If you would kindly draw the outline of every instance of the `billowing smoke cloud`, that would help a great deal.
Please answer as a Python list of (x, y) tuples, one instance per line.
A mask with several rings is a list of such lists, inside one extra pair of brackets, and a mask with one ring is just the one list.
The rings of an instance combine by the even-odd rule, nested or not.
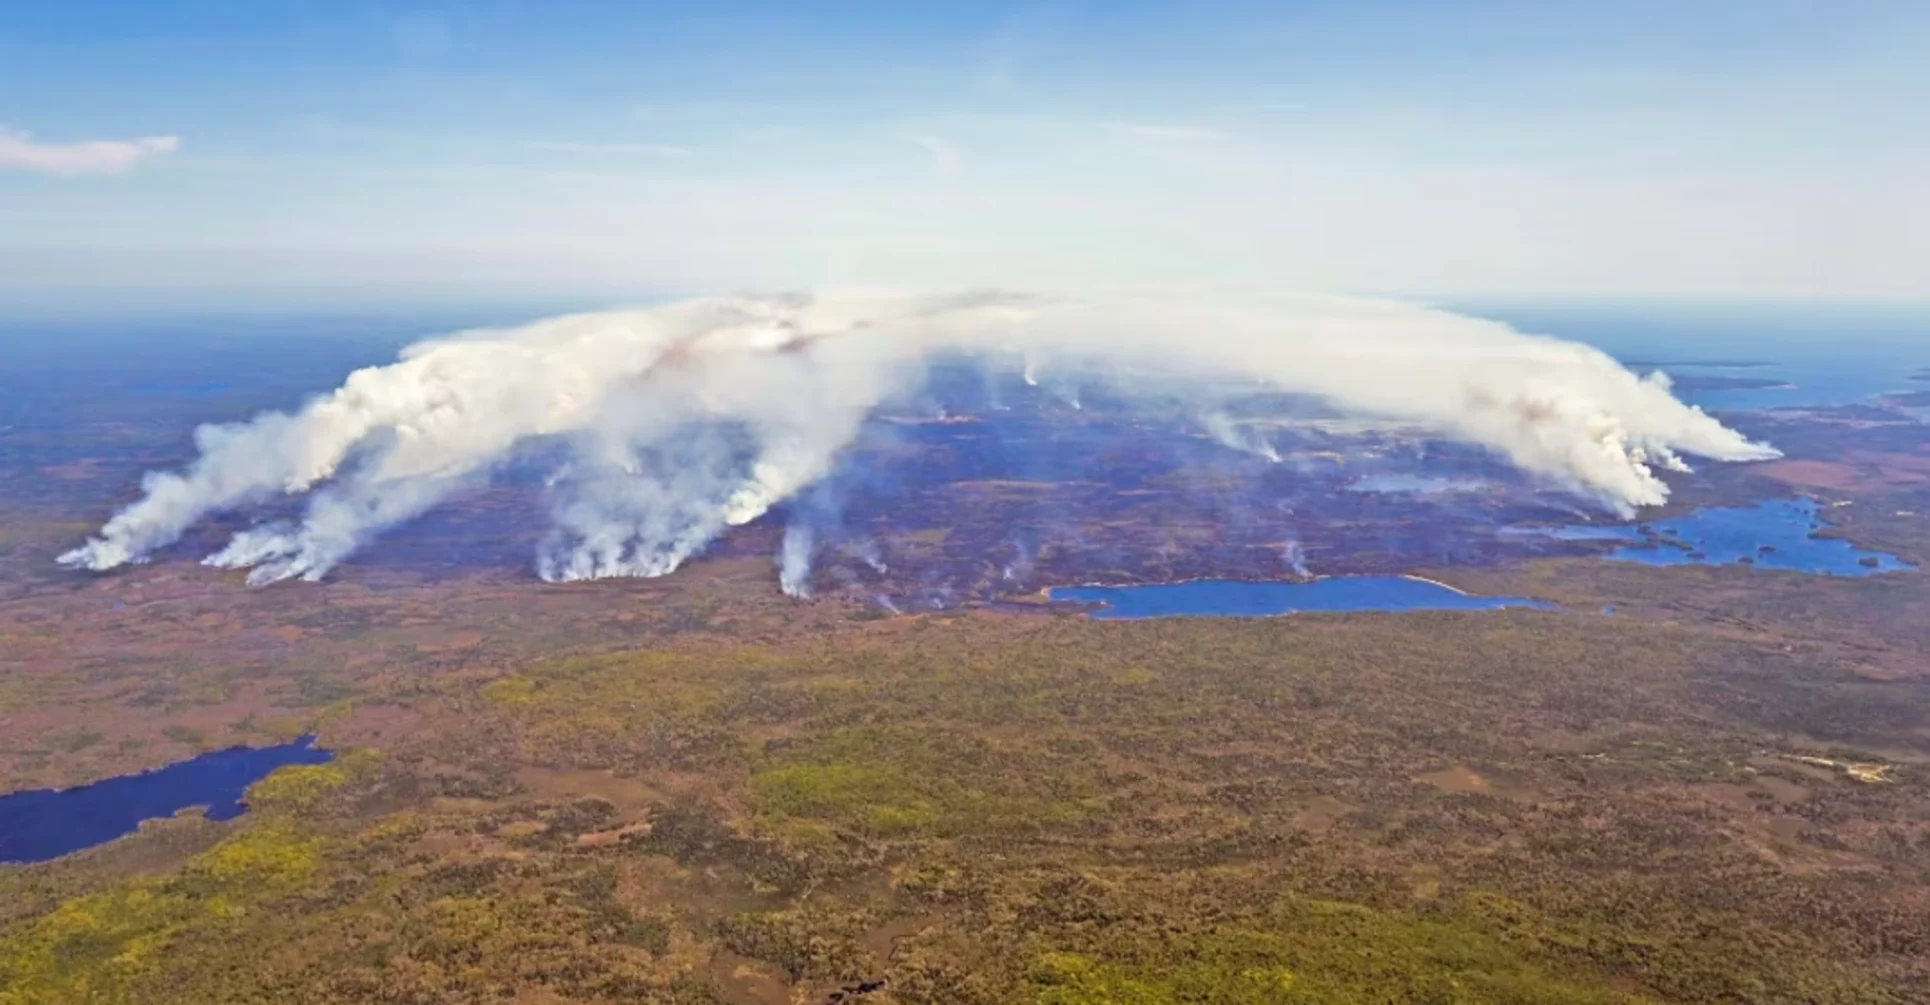
[(182, 471), (148, 474), (142, 495), (61, 562), (100, 571), (143, 559), (214, 513), (248, 508), (285, 493), (308, 496), (300, 521), (245, 530), (206, 561), (251, 570), (250, 583), (318, 578), (373, 537), (480, 479), (522, 444), (550, 440), (565, 446), (569, 461), (550, 478), (554, 525), (537, 558), (538, 572), (552, 581), (671, 572), (731, 526), (748, 523), (825, 475), (877, 405), (920, 384), (926, 358), (962, 352), (1025, 360), (1029, 380), (1050, 360), (1054, 371), (1105, 374), (1122, 392), (1228, 381), (1316, 395), (1356, 415), (1434, 430), (1485, 447), (1624, 514), (1667, 497), (1654, 468), (1682, 469), (1681, 453), (1732, 461), (1776, 456), (1673, 397), (1662, 380), (1638, 378), (1592, 347), (1519, 333), (1503, 325), (1402, 304), (1319, 297), (1229, 297), (1171, 294), (1092, 297), (982, 293), (948, 296), (843, 294), (699, 299), (648, 310), (586, 314), (417, 344), (393, 364), (356, 371), (342, 387), (295, 412), (197, 430), (198, 458)]

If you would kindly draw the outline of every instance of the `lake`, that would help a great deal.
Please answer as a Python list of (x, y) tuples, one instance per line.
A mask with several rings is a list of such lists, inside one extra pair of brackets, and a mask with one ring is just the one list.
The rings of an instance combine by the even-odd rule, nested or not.
[(209, 820), (227, 820), (241, 815), (247, 807), (241, 802), (246, 788), (283, 765), (325, 763), (333, 759), (333, 753), (314, 747), (313, 735), (288, 744), (259, 748), (238, 747), (209, 753), (154, 770), (106, 779), (96, 783), (63, 790), (27, 790), (0, 796), (0, 863), (19, 864), (47, 861), (134, 833), (143, 821), (169, 817), (189, 807), (206, 806)]
[[(1466, 302), (1456, 305), (1470, 313), (1508, 322), (1523, 330), (1586, 342), (1609, 353), (1641, 374), (1660, 369), (1678, 380), (1680, 398), (1712, 410), (1750, 410), (1864, 403), (1886, 393), (1922, 389), (1906, 376), (1930, 364), (1930, 314), (1919, 304), (1789, 303), (1596, 303)], [(1733, 381), (1707, 381), (1711, 377), (1739, 378), (1760, 386), (1739, 386)]]
[(1815, 536), (1826, 526), (1820, 506), (1812, 499), (1769, 500), (1750, 507), (1704, 508), (1682, 517), (1647, 524), (1631, 538), (1638, 541), (1608, 553), (1608, 559), (1655, 565), (1715, 565), (1745, 563), (1758, 567), (1834, 576), (1864, 576), (1912, 568), (1892, 554), (1862, 549), (1843, 539)]
[(1049, 591), (1052, 601), (1102, 605), (1089, 616), (1097, 619), (1118, 620), (1183, 616), (1262, 617), (1304, 612), (1447, 610), (1485, 610), (1505, 608), (1553, 609), (1556, 605), (1521, 597), (1471, 595), (1432, 581), (1406, 576), (1338, 576), (1303, 582), (1209, 580), (1147, 585), (1058, 587)]

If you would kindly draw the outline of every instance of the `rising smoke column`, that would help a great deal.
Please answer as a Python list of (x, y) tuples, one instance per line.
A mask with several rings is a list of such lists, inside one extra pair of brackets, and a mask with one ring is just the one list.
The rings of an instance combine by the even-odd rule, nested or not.
[(809, 523), (794, 519), (787, 525), (778, 554), (779, 584), (784, 595), (804, 600), (811, 596), (810, 576), (812, 560), (816, 549), (815, 531)]
[[(1664, 378), (1641, 379), (1590, 346), (1523, 334), (1500, 324), (1397, 303), (1306, 296), (1244, 297), (1175, 294), (1054, 297), (994, 292), (944, 296), (862, 293), (701, 299), (651, 309), (574, 315), (513, 329), (478, 331), (412, 346), (393, 364), (363, 369), (301, 410), (197, 430), (198, 456), (184, 471), (148, 474), (141, 497), (60, 562), (99, 571), (144, 559), (214, 513), (246, 509), (279, 494), (307, 496), (301, 520), (245, 530), (206, 561), (250, 570), (250, 583), (319, 578), (376, 535), (482, 478), (519, 445), (540, 439), (563, 442), (571, 460), (552, 476), (553, 529), (538, 555), (538, 572), (551, 581), (671, 572), (729, 527), (749, 523), (825, 475), (875, 406), (918, 385), (926, 358), (963, 351), (1024, 360), (1029, 380), (1043, 371), (1102, 373), (1122, 393), (1230, 381), (1316, 395), (1351, 413), (1424, 427), (1482, 446), (1624, 514), (1667, 498), (1655, 468), (1684, 469), (1680, 453), (1733, 461), (1776, 456), (1672, 396)], [(1209, 398), (1198, 414), (1219, 416)]]
[(1226, 448), (1265, 459), (1271, 463), (1281, 463), (1282, 457), (1264, 435), (1248, 426), (1242, 426), (1224, 411), (1212, 410), (1204, 413), (1198, 418), (1201, 426), (1213, 440)]

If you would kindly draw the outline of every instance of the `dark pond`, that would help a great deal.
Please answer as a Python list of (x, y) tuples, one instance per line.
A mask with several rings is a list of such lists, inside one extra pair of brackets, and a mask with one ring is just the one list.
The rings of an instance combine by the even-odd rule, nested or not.
[(1890, 554), (1862, 549), (1843, 539), (1815, 536), (1826, 525), (1817, 502), (1809, 499), (1770, 500), (1750, 507), (1700, 509), (1684, 517), (1629, 528), (1623, 538), (1636, 542), (1610, 552), (1608, 558), (1654, 565), (1719, 565), (1742, 562), (1760, 567), (1834, 576), (1862, 576), (1911, 568), (1909, 564)]
[(19, 864), (45, 861), (104, 843), (135, 831), (143, 820), (169, 817), (192, 806), (206, 806), (208, 819), (228, 821), (246, 810), (241, 800), (247, 787), (283, 765), (327, 763), (334, 754), (313, 746), (314, 737), (308, 735), (290, 744), (261, 748), (234, 748), (213, 752), (155, 770), (107, 779), (93, 784), (62, 790), (28, 790), (0, 796), (0, 863)]
[(1052, 600), (1102, 605), (1090, 615), (1099, 619), (1135, 619), (1184, 616), (1258, 617), (1312, 611), (1482, 610), (1515, 607), (1553, 609), (1556, 605), (1521, 597), (1470, 595), (1432, 581), (1407, 576), (1339, 576), (1304, 582), (1266, 582), (1218, 580), (1113, 587), (1099, 586), (1060, 587), (1050, 590)]

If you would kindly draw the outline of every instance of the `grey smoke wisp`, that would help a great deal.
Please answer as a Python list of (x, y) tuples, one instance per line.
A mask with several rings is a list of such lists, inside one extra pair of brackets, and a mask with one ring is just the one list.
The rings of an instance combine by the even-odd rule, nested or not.
[(816, 545), (815, 532), (810, 524), (795, 519), (787, 525), (778, 556), (779, 580), (781, 590), (787, 596), (797, 599), (807, 599), (812, 595), (810, 577)]
[(1204, 413), (1198, 418), (1202, 427), (1214, 441), (1227, 448), (1262, 458), (1273, 463), (1279, 463), (1282, 459), (1278, 451), (1266, 438), (1264, 434), (1248, 425), (1241, 425), (1223, 410), (1211, 410)]
[[(395, 363), (360, 370), (298, 411), (197, 430), (198, 456), (182, 470), (147, 474), (142, 494), (60, 562), (100, 571), (143, 560), (213, 514), (247, 509), (284, 494), (306, 497), (301, 519), (244, 530), (205, 561), (250, 571), (250, 583), (318, 578), (377, 535), (483, 478), (523, 443), (555, 441), (569, 459), (549, 480), (553, 524), (536, 560), (547, 580), (664, 575), (731, 527), (751, 522), (825, 476), (876, 407), (919, 386), (928, 358), (964, 352), (1024, 361), (1029, 380), (1044, 372), (1102, 372), (1118, 390), (1231, 381), (1316, 396), (1368, 421), (1420, 427), (1479, 446), (1623, 514), (1667, 498), (1656, 469), (1685, 469), (1681, 454), (1734, 461), (1776, 456), (1672, 396), (1665, 380), (1640, 378), (1590, 346), (1521, 333), (1501, 324), (1398, 303), (1310, 296), (1237, 297), (1173, 293), (1094, 296), (981, 293), (945, 296), (853, 292), (692, 300), (651, 309), (571, 315), (512, 329), (476, 331), (410, 346)], [(787, 588), (803, 589), (813, 546), (805, 527), (781, 555)], [(1252, 452), (1272, 448), (1201, 401), (1209, 432)]]

